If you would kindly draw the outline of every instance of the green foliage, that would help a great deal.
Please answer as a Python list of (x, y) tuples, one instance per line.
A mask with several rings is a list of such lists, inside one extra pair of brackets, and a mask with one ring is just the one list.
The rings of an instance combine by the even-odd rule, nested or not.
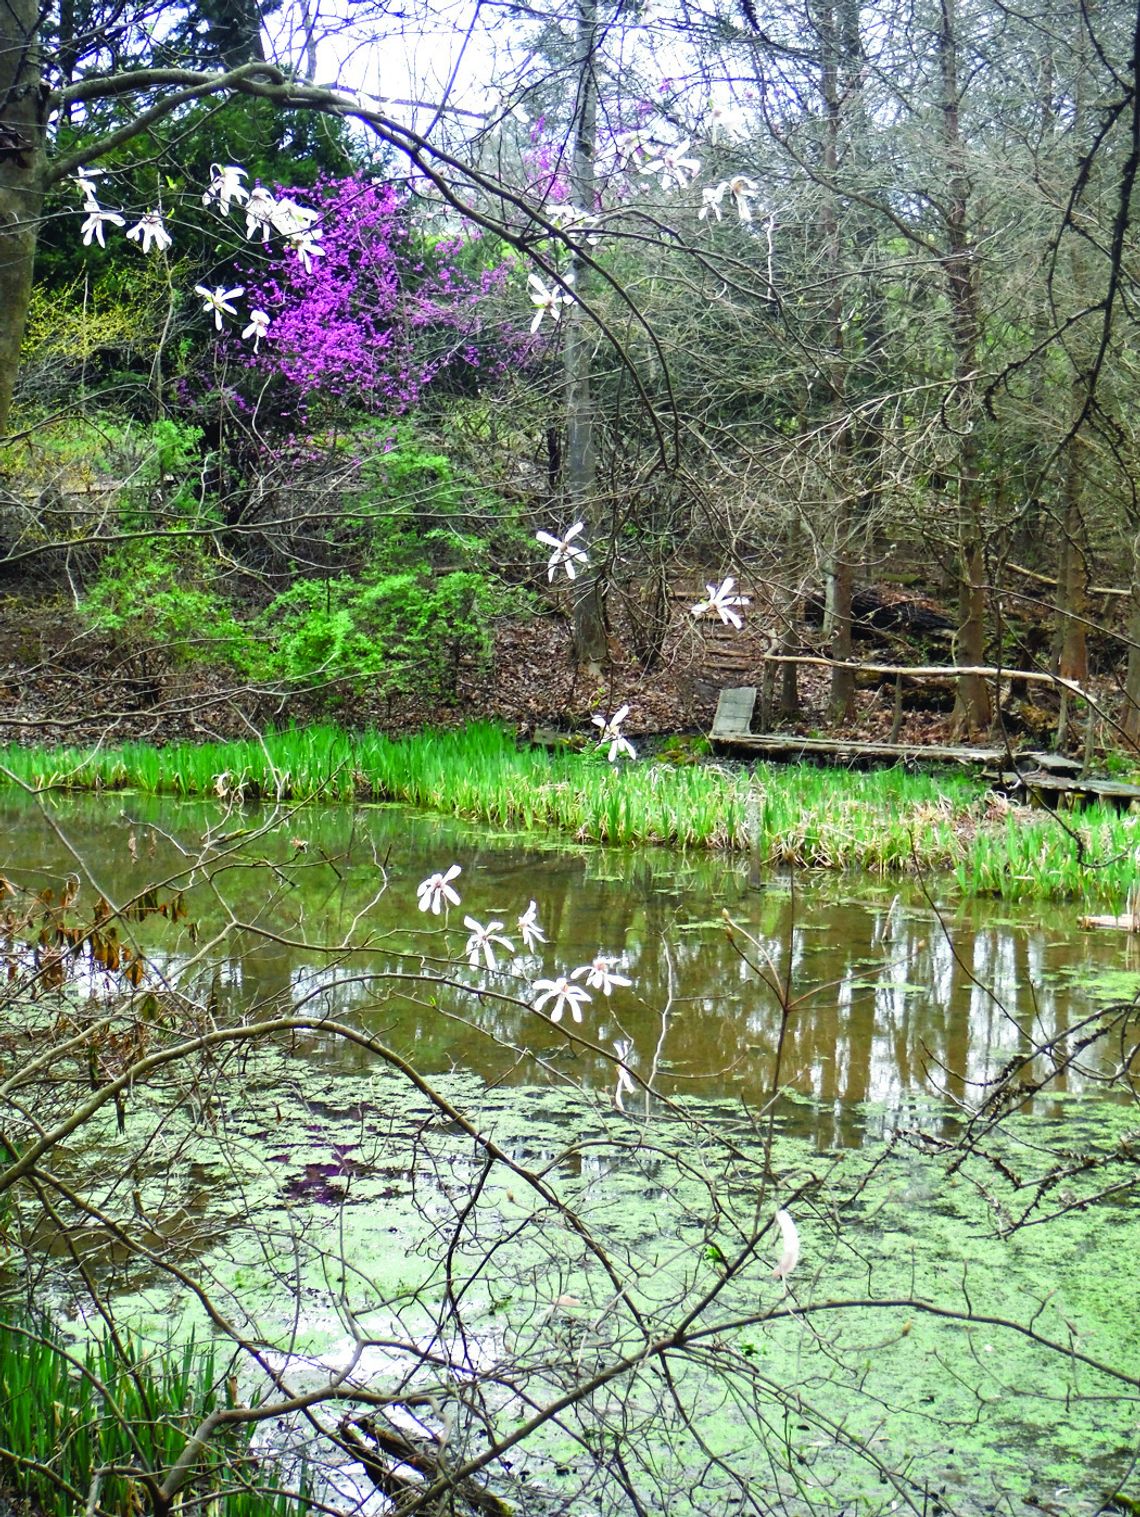
[(301, 581), (277, 597), (259, 619), (258, 629), (267, 639), (267, 672), (292, 684), (343, 682), (355, 690), (378, 686), (389, 694), (412, 688), (453, 696), (462, 659), (485, 665), (491, 654), (490, 621), (510, 604), (501, 586), (473, 571), (456, 571), (437, 578), (405, 571), (358, 580), (343, 575), (326, 581)]
[[(131, 1512), (143, 1510), (137, 1479), (127, 1471), (161, 1476), (180, 1454), (187, 1440), (210, 1412), (235, 1405), (233, 1382), (217, 1372), (213, 1349), (200, 1350), (191, 1337), (179, 1350), (144, 1351), (123, 1334), (115, 1342), (108, 1335), (82, 1353), (68, 1352), (57, 1332), (46, 1322), (32, 1323), (12, 1315), (0, 1324), (0, 1384), (3, 1388), (4, 1422), (0, 1468), (5, 1489), (30, 1500), (45, 1517), (68, 1517), (84, 1508), (98, 1469), (98, 1511)], [(186, 1495), (208, 1503), (211, 1497), (223, 1499), (230, 1517), (281, 1517), (306, 1509), (304, 1481), (298, 1499), (256, 1492), (260, 1468), (250, 1452), (250, 1431), (237, 1428), (221, 1432), (210, 1444)]]
[(217, 571), (198, 541), (181, 534), (173, 538), (145, 535), (125, 543), (107, 555), (79, 609), (91, 628), (114, 636), (130, 650), (141, 653), (161, 649), (176, 663), (196, 662), (222, 665), (246, 674), (254, 672), (255, 648), (217, 585)]
[(530, 531), (523, 524), (520, 511), (478, 482), (413, 425), (405, 420), (392, 429), (388, 423), (360, 427), (337, 445), (337, 451), (357, 459), (356, 485), (346, 496), (346, 506), (368, 522), (365, 556), (374, 570), (391, 574), (400, 569), (422, 571), (427, 561), (436, 568), (494, 573), (505, 563), (528, 563), (532, 557)]

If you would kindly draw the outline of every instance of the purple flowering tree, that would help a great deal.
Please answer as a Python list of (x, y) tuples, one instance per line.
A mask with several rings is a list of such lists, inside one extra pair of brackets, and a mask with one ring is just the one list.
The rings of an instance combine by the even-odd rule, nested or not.
[(303, 260), (288, 244), (274, 250), (269, 263), (244, 271), (248, 306), (264, 312), (269, 320), (255, 352), (243, 347), (243, 361), (259, 379), (275, 381), (265, 394), (280, 415), (307, 418), (324, 411), (350, 409), (399, 416), (415, 406), (433, 382), (461, 391), (494, 374), (517, 355), (523, 337), (502, 323), (500, 296), (511, 270), (501, 261), (490, 267), (481, 255), (476, 234), (429, 242), (411, 223), (406, 198), (392, 185), (352, 176), (320, 181), (312, 190), (295, 193), (319, 214), (320, 251)]

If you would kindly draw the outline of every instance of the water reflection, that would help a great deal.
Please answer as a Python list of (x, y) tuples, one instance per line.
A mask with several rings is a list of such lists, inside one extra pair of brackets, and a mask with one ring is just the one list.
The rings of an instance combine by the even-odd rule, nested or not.
[[(186, 891), (187, 916), (175, 924), (152, 917), (134, 928), (154, 975), (223, 1016), (295, 1009), (360, 1023), (431, 1073), (464, 1066), (489, 1080), (526, 1083), (566, 1078), (609, 1093), (618, 1081), (613, 1059), (577, 1046), (530, 1006), (532, 985), (607, 953), (634, 985), (593, 996), (580, 1031), (608, 1056), (622, 1040), (629, 1069), (672, 1097), (735, 1097), (755, 1108), (777, 1086), (815, 1099), (816, 1140), (823, 1146), (852, 1141), (855, 1110), (870, 1102), (896, 1115), (931, 1091), (973, 1105), (999, 1068), (1064, 1032), (1093, 1006), (1073, 977), (1136, 966), (1125, 940), (1079, 933), (1073, 908), (1034, 909), (1016, 920), (1007, 906), (931, 897), (912, 885), (757, 876), (750, 862), (539, 844), (399, 808), (254, 810), (227, 817), (218, 806), (118, 796), (54, 801), (48, 810), (9, 796), (0, 810), (0, 874), (31, 891), (79, 875), (78, 919), (99, 894), (120, 903), (154, 881)], [(533, 898), (549, 942), (537, 951), (505, 956), (494, 974), (468, 968), (462, 916), (501, 921), (519, 949), (516, 920)], [(455, 861), (463, 905), (446, 920), (416, 910), (416, 884)], [(297, 1053), (363, 1069), (366, 1055), (315, 1034), (298, 1042)], [(792, 1006), (778, 1071), (775, 1063), (785, 996)], [(87, 968), (87, 991), (100, 993), (100, 972)], [(1080, 1090), (1085, 1073), (1058, 1084)]]

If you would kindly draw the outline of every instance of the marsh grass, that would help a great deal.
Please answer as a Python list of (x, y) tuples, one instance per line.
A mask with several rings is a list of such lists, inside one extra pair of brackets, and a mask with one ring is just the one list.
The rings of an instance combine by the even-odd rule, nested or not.
[(1123, 901), (1132, 882), (1137, 820), (1100, 805), (1069, 813), (1065, 827), (1047, 813), (993, 806), (981, 783), (960, 775), (915, 774), (896, 768), (859, 773), (788, 765), (746, 767), (640, 762), (615, 769), (599, 753), (519, 748), (509, 734), (488, 722), (395, 740), (373, 732), (354, 735), (328, 725), (281, 731), (253, 740), (220, 744), (127, 745), (118, 749), (9, 749), (0, 753), (0, 771), (32, 789), (135, 789), (184, 796), (225, 795), (239, 799), (398, 801), (507, 828), (550, 828), (585, 842), (751, 851), (763, 864), (876, 872), (951, 871), (962, 893), (1031, 900)]
[[(98, 1511), (136, 1512), (148, 1507), (134, 1472), (161, 1475), (175, 1462), (187, 1439), (209, 1412), (231, 1404), (232, 1384), (217, 1373), (213, 1349), (199, 1349), (191, 1339), (176, 1349), (145, 1353), (128, 1338), (109, 1338), (69, 1352), (50, 1323), (31, 1323), (10, 1312), (0, 1323), (0, 1383), (3, 1411), (0, 1427), (0, 1487), (26, 1499), (46, 1517), (68, 1517), (88, 1509), (92, 1481), (98, 1470)], [(254, 1489), (255, 1482), (273, 1473), (250, 1458), (250, 1432), (234, 1428), (211, 1443), (205, 1463), (185, 1493), (210, 1506), (212, 1500), (231, 1517), (289, 1517), (307, 1508), (303, 1484), (296, 1497)]]

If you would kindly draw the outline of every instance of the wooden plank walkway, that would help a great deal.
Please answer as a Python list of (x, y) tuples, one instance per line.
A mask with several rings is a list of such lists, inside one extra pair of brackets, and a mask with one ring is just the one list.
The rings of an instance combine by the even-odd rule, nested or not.
[(983, 748), (955, 745), (934, 745), (864, 742), (854, 739), (807, 738), (787, 733), (754, 734), (749, 730), (756, 699), (755, 687), (724, 688), (720, 693), (710, 736), (713, 742), (726, 747), (765, 756), (791, 758), (802, 756), (817, 756), (842, 762), (922, 760), (935, 763), (960, 763), (997, 768), (1007, 759), (1005, 748)]
[(880, 761), (919, 761), (931, 763), (956, 763), (996, 769), (1006, 757), (1005, 749), (944, 745), (862, 742), (856, 740), (806, 738), (792, 734), (736, 734), (720, 732), (714, 727), (710, 735), (714, 743), (729, 749), (767, 757), (791, 759), (816, 756), (841, 762)]
[(978, 769), (997, 786), (1014, 794), (1035, 795), (1052, 806), (1063, 796), (1100, 799), (1126, 805), (1140, 801), (1140, 786), (1102, 777), (1081, 775), (1081, 763), (1065, 756), (1039, 751), (1010, 754), (1007, 748), (958, 745), (863, 742), (855, 739), (809, 738), (787, 733), (754, 734), (750, 728), (757, 693), (753, 686), (722, 689), (710, 736), (714, 744), (730, 752), (776, 759), (818, 758), (841, 764), (889, 763), (958, 764)]

